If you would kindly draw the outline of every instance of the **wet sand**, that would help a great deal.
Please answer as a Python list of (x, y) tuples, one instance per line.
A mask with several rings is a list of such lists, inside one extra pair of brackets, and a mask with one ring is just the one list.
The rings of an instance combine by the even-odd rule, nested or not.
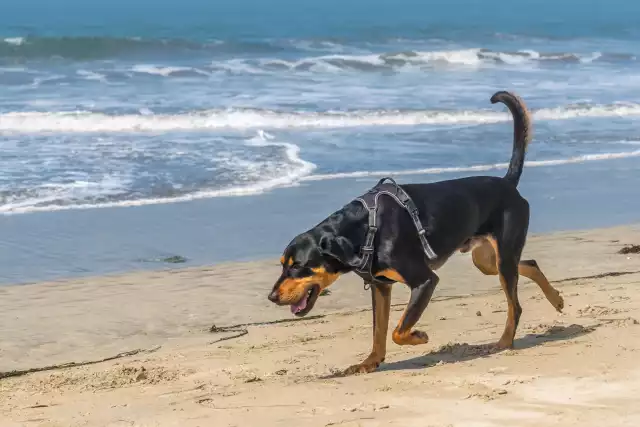
[[(373, 186), (381, 176), (377, 175), (364, 178), (306, 182), (297, 187), (283, 188), (251, 197), (224, 197), (137, 207), (76, 210), (0, 216), (0, 285), (118, 274), (141, 270), (162, 270), (177, 266), (158, 262), (162, 258), (178, 255), (187, 259), (182, 267), (202, 267), (229, 262), (277, 259), (284, 247), (294, 235), (315, 225), (329, 214)], [(543, 233), (608, 227), (636, 223), (640, 206), (640, 198), (632, 196), (640, 186), (637, 158), (615, 160), (615, 168), (607, 161), (566, 165), (562, 167), (526, 167), (518, 189), (532, 207), (530, 233)], [(399, 183), (427, 182), (473, 175), (473, 172), (402, 176), (396, 177)], [(502, 177), (504, 170), (494, 170), (486, 173)]]

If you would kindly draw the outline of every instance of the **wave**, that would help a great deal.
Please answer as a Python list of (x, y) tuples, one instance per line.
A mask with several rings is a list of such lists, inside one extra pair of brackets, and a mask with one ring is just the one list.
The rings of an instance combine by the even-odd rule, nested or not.
[(91, 80), (103, 82), (106, 82), (107, 80), (106, 76), (103, 74), (88, 70), (81, 69), (76, 71), (76, 74), (81, 77), (82, 77), (87, 80)]
[[(301, 181), (320, 181), (340, 179), (391, 176), (424, 175), (469, 172), (483, 172), (495, 170), (503, 170), (508, 168), (509, 163), (499, 163), (495, 164), (486, 164), (480, 165), (416, 169), (396, 171), (360, 171), (341, 173), (312, 175), (301, 178)], [(525, 161), (525, 167), (529, 168), (534, 167), (543, 167), (582, 163), (594, 161), (610, 160), (636, 157), (640, 157), (640, 149), (635, 151), (606, 153), (588, 154), (568, 158), (560, 159), (529, 161)]]
[(3, 39), (3, 42), (9, 45), (18, 46), (23, 45), (26, 39), (23, 37), (11, 37)]
[[(149, 55), (178, 55), (199, 52), (204, 54), (234, 56), (238, 59), (245, 55), (259, 55), (261, 59), (241, 59), (249, 64), (258, 63), (266, 70), (282, 68), (298, 70), (305, 70), (330, 66), (339, 69), (355, 69), (360, 70), (398, 68), (410, 66), (421, 66), (454, 65), (477, 66), (485, 64), (515, 64), (549, 62), (589, 63), (594, 62), (615, 62), (635, 60), (635, 56), (627, 53), (587, 52), (582, 53), (564, 52), (539, 52), (534, 50), (500, 51), (483, 48), (448, 50), (426, 50), (394, 51), (399, 45), (395, 43), (382, 45), (374, 50), (384, 49), (388, 52), (376, 53), (369, 49), (363, 49), (360, 44), (342, 44), (335, 41), (321, 40), (216, 40), (160, 39), (129, 37), (40, 37), (28, 36), (0, 38), (0, 58), (29, 60), (33, 59), (62, 58), (74, 60), (102, 59), (116, 57), (128, 57), (140, 54)], [(283, 53), (296, 53), (300, 56), (313, 52), (321, 55), (305, 57), (294, 60), (286, 60), (264, 57), (269, 54)], [(233, 64), (234, 59), (229, 63), (222, 61), (213, 64), (213, 68), (222, 69)], [(422, 41), (425, 46), (434, 47), (433, 41)]]
[(212, 75), (208, 72), (197, 68), (191, 67), (164, 66), (159, 66), (147, 64), (137, 64), (130, 70), (135, 73), (146, 74), (165, 77), (172, 76), (183, 76), (200, 75), (209, 76)]
[(365, 71), (411, 69), (427, 67), (450, 66), (478, 67), (486, 65), (516, 65), (557, 62), (568, 63), (618, 62), (636, 60), (635, 55), (596, 52), (582, 53), (545, 53), (532, 50), (525, 50), (510, 52), (493, 51), (486, 49), (477, 48), (471, 49), (440, 51), (413, 51), (376, 54), (371, 53), (354, 55), (336, 54), (309, 57), (293, 60), (271, 59), (222, 61), (211, 64), (214, 70), (224, 70), (232, 72), (242, 72), (249, 68), (254, 73), (258, 70), (264, 72), (283, 70), (326, 72), (345, 70)]
[(98, 59), (141, 54), (176, 54), (194, 52), (219, 53), (223, 54), (244, 53), (276, 53), (281, 51), (285, 48), (270, 41), (221, 41), (217, 40), (205, 41), (197, 41), (185, 39), (150, 39), (134, 37), (50, 37), (11, 37), (0, 39), (0, 58), (19, 59), (33, 59), (62, 58), (76, 60)]
[[(508, 168), (507, 163), (477, 165), (390, 171), (360, 171), (343, 173), (308, 175), (315, 169), (315, 165), (300, 158), (299, 153), (299, 148), (293, 144), (273, 142), (271, 136), (265, 132), (259, 132), (259, 136), (251, 140), (250, 144), (284, 147), (290, 160), (296, 167), (283, 175), (248, 185), (223, 189), (198, 191), (173, 197), (157, 198), (143, 198), (135, 200), (118, 200), (96, 203), (60, 204), (39, 205), (47, 200), (40, 198), (13, 203), (8, 203), (0, 206), (0, 214), (7, 215), (68, 210), (125, 207), (177, 203), (209, 198), (239, 196), (247, 196), (259, 194), (278, 188), (297, 185), (302, 182), (371, 177), (417, 175), (435, 175), (465, 172), (483, 172), (495, 170), (504, 170)], [(567, 158), (531, 161), (524, 162), (526, 167), (546, 167), (589, 162), (611, 160), (636, 157), (640, 157), (640, 149), (636, 151), (589, 154)]]
[[(218, 189), (194, 191), (186, 194), (170, 191), (171, 196), (142, 198), (131, 200), (131, 192), (126, 190), (127, 180), (122, 177), (109, 177), (99, 182), (76, 181), (64, 184), (46, 184), (37, 190), (21, 192), (17, 195), (4, 196), (6, 203), (0, 206), (0, 215), (79, 209), (134, 206), (182, 202), (207, 198), (256, 195), (273, 189), (296, 185), (301, 179), (315, 170), (316, 165), (299, 157), (300, 148), (293, 143), (275, 141), (273, 136), (259, 129), (256, 136), (247, 141), (246, 145), (256, 147), (276, 147), (284, 150), (284, 161), (287, 167), (280, 167), (263, 173), (250, 183)], [(252, 169), (252, 162), (242, 161), (241, 169)], [(136, 192), (136, 197), (140, 197), (140, 193)]]
[[(171, 115), (165, 114), (153, 114), (149, 111), (140, 114), (114, 115), (84, 111), (66, 112), (15, 112), (0, 114), (0, 132), (25, 134), (51, 132), (80, 133), (194, 131), (225, 129), (243, 130), (252, 129), (322, 129), (382, 126), (446, 125), (476, 125), (503, 122), (512, 120), (507, 113), (484, 110), (457, 111), (415, 110), (366, 110), (346, 112), (289, 112), (254, 109), (229, 109), (225, 110), (212, 110)], [(606, 105), (579, 104), (534, 110), (533, 117), (537, 120), (564, 120), (578, 118), (632, 117), (640, 115), (640, 104), (632, 103), (618, 103)]]

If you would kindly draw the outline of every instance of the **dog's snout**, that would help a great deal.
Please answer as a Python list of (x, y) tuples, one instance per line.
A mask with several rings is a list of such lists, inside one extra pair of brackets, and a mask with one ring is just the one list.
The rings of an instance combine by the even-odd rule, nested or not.
[(277, 289), (273, 289), (275, 290), (271, 291), (268, 297), (269, 300), (274, 303), (278, 303), (279, 301), (279, 295)]

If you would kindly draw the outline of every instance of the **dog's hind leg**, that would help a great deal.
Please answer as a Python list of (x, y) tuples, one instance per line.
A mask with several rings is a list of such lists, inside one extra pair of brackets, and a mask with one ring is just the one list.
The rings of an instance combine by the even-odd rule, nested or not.
[(499, 279), (508, 303), (507, 319), (504, 331), (502, 336), (497, 344), (498, 349), (505, 349), (513, 347), (513, 342), (522, 311), (518, 298), (517, 288), (519, 275), (518, 274), (518, 254), (509, 249), (502, 249), (499, 242), (498, 261)]
[(524, 260), (519, 262), (518, 269), (519, 274), (533, 280), (540, 288), (551, 305), (560, 313), (564, 307), (564, 301), (558, 290), (553, 287), (540, 269), (536, 261), (534, 260)]
[(500, 248), (498, 242), (491, 237), (475, 247), (472, 252), (472, 259), (476, 267), (485, 275), (499, 275), (501, 285), (507, 298), (508, 308), (508, 316), (504, 332), (496, 347), (503, 349), (512, 347), (515, 334), (522, 310), (519, 303), (517, 293), (518, 271), (518, 253), (506, 248)]
[(403, 275), (405, 282), (411, 289), (410, 300), (397, 326), (392, 335), (393, 341), (399, 345), (418, 345), (427, 343), (429, 339), (427, 334), (421, 331), (411, 329), (417, 323), (428, 304), (438, 283), (439, 279), (437, 275), (427, 268), (419, 272), (414, 272), (413, 277), (408, 277)]
[(498, 273), (500, 281), (508, 303), (507, 320), (503, 334), (497, 344), (497, 348), (501, 349), (512, 348), (514, 339), (522, 311), (518, 298), (518, 286), (520, 258), (526, 241), (529, 219), (529, 205), (524, 198), (514, 199), (512, 204), (503, 212), (501, 221), (494, 233), (496, 245)]
[(373, 372), (384, 361), (386, 354), (386, 345), (391, 299), (391, 285), (381, 284), (371, 286), (372, 298), (373, 322), (373, 346), (370, 355), (361, 363), (350, 367), (344, 371), (344, 375), (350, 375), (358, 373), (366, 373)]
[[(521, 260), (518, 265), (518, 271), (519, 275), (529, 278), (537, 284), (544, 294), (547, 299), (557, 311), (561, 312), (564, 307), (564, 301), (558, 290), (551, 285), (539, 267), (535, 260)], [(488, 238), (473, 249), (472, 254), (472, 259), (475, 266), (485, 275), (499, 275), (496, 250), (497, 244), (492, 238)]]

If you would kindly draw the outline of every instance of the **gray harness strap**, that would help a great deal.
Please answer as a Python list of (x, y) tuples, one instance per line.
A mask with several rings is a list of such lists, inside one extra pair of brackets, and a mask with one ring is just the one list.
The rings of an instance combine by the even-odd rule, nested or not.
[[(391, 178), (386, 177), (382, 179), (368, 192), (355, 200), (360, 202), (368, 211), (368, 230), (365, 239), (365, 244), (361, 247), (362, 259), (360, 265), (356, 268), (355, 272), (363, 278), (366, 284), (375, 283), (387, 283), (374, 277), (371, 270), (373, 261), (375, 235), (378, 229), (377, 216), (378, 200), (381, 195), (388, 195), (409, 213), (418, 233), (424, 252), (430, 261), (438, 258), (430, 245), (426, 237), (426, 232), (419, 218), (419, 212), (415, 204), (408, 194)], [(385, 183), (388, 179), (391, 183)]]

